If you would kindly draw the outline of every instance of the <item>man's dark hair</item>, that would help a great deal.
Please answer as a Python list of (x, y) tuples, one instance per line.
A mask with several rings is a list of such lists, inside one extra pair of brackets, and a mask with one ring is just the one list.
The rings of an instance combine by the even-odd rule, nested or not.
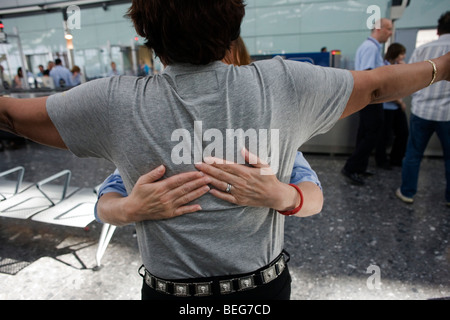
[(58, 58), (55, 60), (55, 65), (62, 65), (62, 60)]
[(134, 0), (126, 15), (133, 21), (137, 34), (147, 39), (145, 44), (149, 49), (153, 49), (156, 55), (160, 58), (161, 62), (167, 65), (176, 62), (200, 65), (223, 59), (233, 40), (237, 39), (240, 34), (240, 28), (245, 12), (244, 0)]
[(438, 33), (439, 35), (448, 34), (450, 33), (450, 11), (445, 12), (440, 18), (438, 22)]

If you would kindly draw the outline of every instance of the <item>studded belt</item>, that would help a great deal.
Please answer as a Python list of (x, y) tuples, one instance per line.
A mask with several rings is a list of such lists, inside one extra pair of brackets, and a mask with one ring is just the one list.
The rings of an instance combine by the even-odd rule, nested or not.
[[(139, 270), (140, 275), (144, 278), (146, 284), (153, 289), (159, 292), (180, 297), (190, 297), (194, 296), (201, 297), (205, 297), (217, 294), (224, 295), (239, 291), (250, 290), (268, 283), (276, 279), (286, 268), (286, 260), (283, 253), (280, 256), (267, 266), (253, 273), (241, 276), (220, 277), (220, 280), (216, 280), (201, 282), (192, 281), (188, 282), (183, 280), (178, 281), (171, 281), (159, 278), (153, 275), (146, 269), (142, 265)], [(143, 273), (140, 272), (144, 269)]]

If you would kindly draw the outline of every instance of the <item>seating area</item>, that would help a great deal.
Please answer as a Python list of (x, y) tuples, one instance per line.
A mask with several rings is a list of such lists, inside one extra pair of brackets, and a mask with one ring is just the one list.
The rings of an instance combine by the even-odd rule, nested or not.
[[(20, 219), (28, 219), (44, 223), (74, 227), (81, 228), (85, 228), (95, 220), (94, 213), (94, 209), (97, 198), (97, 190), (99, 186), (92, 188), (82, 188), (70, 186), (70, 181), (72, 174), (70, 170), (63, 170), (42, 180), (35, 182), (23, 181), (25, 167), (18, 166), (0, 173), (0, 217)], [(104, 224), (100, 238), (96, 255), (97, 268), (101, 267), (101, 261), (113, 234), (115, 230), (115, 226)]]

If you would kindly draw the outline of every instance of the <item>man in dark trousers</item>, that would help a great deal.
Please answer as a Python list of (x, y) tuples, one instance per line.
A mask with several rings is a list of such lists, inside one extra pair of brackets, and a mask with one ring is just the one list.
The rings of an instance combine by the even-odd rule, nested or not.
[[(357, 140), (355, 149), (352, 155), (350, 156), (341, 172), (352, 184), (359, 185), (364, 185), (363, 175), (366, 175), (370, 155), (376, 145), (381, 132), (384, 118), (383, 109), (383, 103), (368, 106), (359, 112), (360, 120), (357, 136)], [(384, 66), (382, 54), (382, 44), (387, 42), (392, 35), (393, 31), (393, 24), (391, 20), (387, 19), (382, 19), (376, 22), (370, 37), (364, 41), (357, 51), (355, 59), (355, 70), (369, 70)]]

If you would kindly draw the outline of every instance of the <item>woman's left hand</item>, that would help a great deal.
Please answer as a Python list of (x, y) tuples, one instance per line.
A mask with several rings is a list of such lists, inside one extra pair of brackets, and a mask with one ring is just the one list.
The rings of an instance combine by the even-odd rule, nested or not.
[[(214, 188), (209, 192), (216, 197), (232, 203), (245, 206), (262, 207), (272, 208), (278, 211), (288, 211), (297, 207), (300, 202), (300, 197), (295, 189), (288, 185), (279, 181), (268, 164), (264, 162), (255, 155), (252, 154), (247, 150), (243, 148), (242, 153), (246, 162), (252, 165), (251, 167), (213, 157), (205, 158), (206, 163), (195, 164), (196, 168), (210, 177), (212, 181), (211, 184)], [(228, 186), (231, 185), (231, 189), (227, 191)]]

